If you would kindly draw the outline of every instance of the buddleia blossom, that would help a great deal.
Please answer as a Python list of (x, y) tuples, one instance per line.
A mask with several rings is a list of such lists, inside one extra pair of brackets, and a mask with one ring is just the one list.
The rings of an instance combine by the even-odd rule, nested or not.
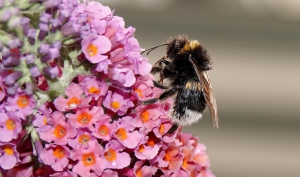
[(126, 176), (148, 177), (146, 176), (203, 176), (210, 177), (214, 176), (209, 169), (210, 165), (209, 159), (205, 152), (206, 147), (198, 141), (196, 137), (186, 133), (182, 133), (180, 128), (172, 134), (166, 134), (173, 124), (169, 116), (174, 101), (170, 98), (150, 105), (139, 104), (145, 100), (158, 97), (162, 91), (153, 85), (153, 77), (150, 73), (152, 67), (148, 59), (140, 55), (141, 48), (137, 40), (134, 36), (135, 28), (131, 27), (125, 27), (124, 19), (115, 15), (111, 9), (97, 2), (85, 1), (81, 3), (76, 0), (48, 0), (39, 1), (0, 1), (0, 18), (1, 34), (5, 34), (0, 40), (0, 48), (2, 55), (0, 63), (0, 171), (3, 176), (105, 176), (109, 177)]

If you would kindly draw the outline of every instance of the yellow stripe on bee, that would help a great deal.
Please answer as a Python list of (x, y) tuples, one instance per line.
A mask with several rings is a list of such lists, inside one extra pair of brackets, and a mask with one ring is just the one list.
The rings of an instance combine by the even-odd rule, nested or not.
[(189, 48), (192, 50), (201, 45), (200, 44), (197, 40), (192, 40), (187, 44), (189, 44)]

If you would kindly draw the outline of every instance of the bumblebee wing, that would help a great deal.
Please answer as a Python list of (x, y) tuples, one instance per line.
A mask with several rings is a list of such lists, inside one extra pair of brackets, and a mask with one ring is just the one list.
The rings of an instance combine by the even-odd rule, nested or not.
[(219, 128), (218, 121), (217, 107), (216, 100), (214, 95), (212, 86), (209, 79), (208, 75), (206, 71), (200, 71), (197, 66), (195, 61), (190, 56), (189, 60), (192, 64), (197, 76), (201, 86), (202, 91), (203, 90), (206, 103), (208, 107), (212, 117), (214, 127)]

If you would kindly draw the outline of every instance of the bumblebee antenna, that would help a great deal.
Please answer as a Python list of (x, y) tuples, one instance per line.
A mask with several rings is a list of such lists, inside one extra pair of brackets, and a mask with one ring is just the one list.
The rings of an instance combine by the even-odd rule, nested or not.
[(144, 52), (148, 51), (146, 55), (147, 55), (152, 51), (157, 48), (161, 46), (168, 45), (168, 43), (162, 43), (164, 44), (160, 44), (156, 46), (152, 47), (141, 52), (142, 55)]

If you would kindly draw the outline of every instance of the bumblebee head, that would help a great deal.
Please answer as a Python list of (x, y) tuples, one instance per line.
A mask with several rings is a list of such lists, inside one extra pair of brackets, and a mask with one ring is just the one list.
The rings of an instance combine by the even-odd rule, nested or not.
[(167, 56), (171, 58), (177, 54), (179, 54), (182, 49), (183, 51), (184, 45), (185, 47), (188, 43), (188, 39), (187, 36), (179, 35), (181, 36), (173, 37), (175, 38), (170, 38), (167, 43), (168, 44), (167, 47)]

